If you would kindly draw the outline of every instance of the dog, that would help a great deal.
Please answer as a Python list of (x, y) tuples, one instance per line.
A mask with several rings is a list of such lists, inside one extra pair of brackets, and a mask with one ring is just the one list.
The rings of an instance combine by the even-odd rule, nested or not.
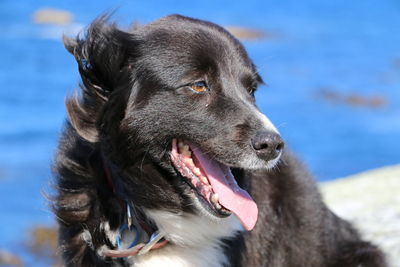
[(326, 207), (311, 176), (286, 147), (277, 129), (256, 106), (254, 92), (263, 81), (241, 43), (223, 28), (212, 23), (179, 15), (171, 15), (142, 26), (127, 30), (122, 30), (105, 15), (93, 21), (84, 34), (75, 38), (64, 37), (65, 47), (76, 59), (82, 80), (80, 94), (67, 98), (66, 104), (68, 116), (54, 162), (54, 173), (57, 193), (52, 206), (59, 223), (59, 243), (65, 266), (194, 266), (345, 267), (355, 266), (386, 267), (384, 254), (374, 244), (362, 240), (356, 230), (347, 222), (338, 217)]

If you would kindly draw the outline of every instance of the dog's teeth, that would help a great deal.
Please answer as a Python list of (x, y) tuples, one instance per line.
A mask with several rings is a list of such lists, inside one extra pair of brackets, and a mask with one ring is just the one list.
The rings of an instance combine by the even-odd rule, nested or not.
[(181, 152), (184, 156), (191, 157), (191, 151), (187, 149), (186, 151), (186, 149), (182, 149)]
[(193, 171), (194, 174), (199, 177), (203, 175), (202, 174), (199, 168), (194, 168)]
[(184, 143), (180, 140), (178, 140), (178, 145), (179, 149), (182, 149), (184, 145)]
[(217, 209), (221, 209), (222, 207), (219, 203), (215, 203), (215, 206)]
[(185, 164), (190, 165), (188, 166), (193, 166), (194, 164), (194, 163), (192, 158), (188, 158), (186, 159), (185, 160)]
[(181, 141), (179, 141), (178, 146), (181, 153), (183, 153), (183, 151), (189, 151), (189, 145), (188, 145)]
[(187, 157), (191, 157), (192, 151), (191, 153), (189, 145), (186, 144), (182, 141), (178, 141), (178, 145), (180, 154), (181, 154)]
[(205, 184), (209, 184), (208, 180), (205, 176), (201, 175), (199, 177), (201, 181)]
[(211, 198), (211, 202), (215, 203), (213, 204), (218, 204), (219, 198), (219, 197), (218, 193), (213, 193), (215, 194), (212, 194)]

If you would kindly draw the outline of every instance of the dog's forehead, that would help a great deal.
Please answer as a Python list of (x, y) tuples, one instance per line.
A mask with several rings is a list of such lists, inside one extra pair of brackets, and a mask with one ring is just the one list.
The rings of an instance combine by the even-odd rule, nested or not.
[(223, 28), (215, 24), (204, 21), (176, 15), (172, 15), (158, 20), (142, 28), (142, 32), (144, 39), (144, 45), (146, 50), (146, 54), (155, 56), (161, 61), (170, 65), (175, 64), (185, 64), (198, 66), (196, 65), (205, 65), (209, 66), (225, 65), (243, 67), (253, 72), (253, 65), (241, 43)]

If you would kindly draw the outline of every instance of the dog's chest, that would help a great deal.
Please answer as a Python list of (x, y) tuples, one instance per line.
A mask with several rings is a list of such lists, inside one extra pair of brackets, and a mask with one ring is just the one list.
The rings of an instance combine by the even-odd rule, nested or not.
[(180, 247), (172, 245), (164, 248), (159, 251), (153, 251), (146, 255), (133, 257), (128, 260), (130, 266), (141, 267), (157, 267), (161, 266), (182, 267), (189, 267), (197, 266), (202, 267), (211, 266), (222, 266), (226, 263), (226, 259), (225, 255), (222, 250), (219, 246), (202, 248), (196, 248)]
[(158, 250), (153, 250), (144, 255), (131, 257), (128, 261), (130, 266), (147, 267), (163, 266), (184, 267), (194, 266), (205, 267), (215, 267), (224, 266), (227, 262), (227, 258), (222, 247), (222, 239), (234, 237), (242, 228), (235, 215), (219, 221), (214, 221), (202, 216), (183, 214), (174, 214), (169, 212), (152, 210), (154, 211), (147, 211), (146, 215), (154, 221), (162, 232), (167, 233), (167, 239), (173, 242)]

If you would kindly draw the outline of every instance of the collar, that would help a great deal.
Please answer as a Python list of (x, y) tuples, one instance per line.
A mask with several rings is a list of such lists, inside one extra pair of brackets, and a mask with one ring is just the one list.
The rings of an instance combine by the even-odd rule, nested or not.
[(102, 159), (104, 170), (108, 185), (112, 188), (112, 190), (119, 200), (122, 210), (126, 207), (126, 222), (121, 225), (118, 230), (118, 234), (116, 242), (116, 249), (112, 249), (106, 246), (101, 252), (102, 256), (118, 258), (128, 257), (136, 255), (141, 255), (145, 254), (151, 250), (162, 248), (168, 244), (168, 240), (164, 239), (165, 233), (155, 229), (155, 227), (146, 220), (144, 215), (136, 207), (132, 206), (126, 201), (118, 197), (118, 193), (113, 180), (111, 171), (103, 155)]

